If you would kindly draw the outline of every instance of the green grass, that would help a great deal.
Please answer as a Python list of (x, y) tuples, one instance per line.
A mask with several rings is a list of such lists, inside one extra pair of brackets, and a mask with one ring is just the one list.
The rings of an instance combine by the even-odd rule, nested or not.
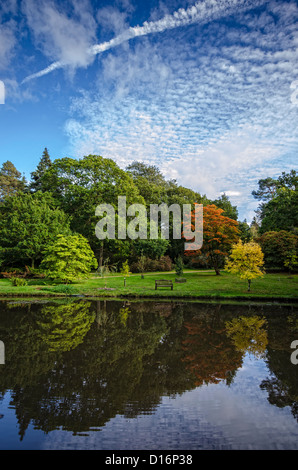
[[(113, 275), (102, 278), (94, 274), (73, 284), (67, 288), (55, 285), (49, 281), (43, 280), (34, 280), (28, 281), (28, 286), (14, 287), (8, 279), (0, 279), (0, 296), (45, 296), (82, 295), (96, 297), (121, 297), (125, 296), (139, 298), (143, 297), (176, 298), (215, 298), (230, 299), (235, 298), (282, 299), (297, 299), (298, 275), (280, 274), (267, 274), (263, 277), (252, 281), (250, 293), (247, 289), (247, 281), (243, 281), (234, 275), (223, 272), (217, 277), (213, 271), (198, 270), (185, 272), (183, 276), (188, 281), (180, 284), (175, 282), (176, 273), (146, 273), (143, 280), (140, 274), (131, 274), (126, 277), (126, 286), (124, 286), (124, 276), (120, 274)], [(155, 279), (168, 279), (173, 281), (173, 291), (169, 288), (159, 288), (155, 290)]]

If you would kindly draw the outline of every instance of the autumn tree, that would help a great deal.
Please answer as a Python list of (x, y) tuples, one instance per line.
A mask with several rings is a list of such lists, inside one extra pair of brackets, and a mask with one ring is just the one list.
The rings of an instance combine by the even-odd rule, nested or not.
[(237, 244), (233, 245), (230, 255), (229, 260), (226, 262), (225, 269), (228, 272), (239, 275), (240, 279), (246, 279), (248, 282), (248, 291), (250, 291), (251, 281), (259, 277), (263, 276), (262, 268), (264, 264), (264, 256), (262, 251), (260, 245), (255, 242), (242, 243), (241, 239)]
[[(238, 222), (230, 218), (223, 215), (224, 210), (215, 206), (214, 204), (203, 207), (203, 244), (200, 250), (194, 251), (186, 251), (184, 254), (198, 260), (203, 258), (206, 264), (214, 268), (216, 275), (220, 275), (220, 270), (223, 266), (225, 257), (227, 256), (232, 245), (238, 241), (239, 235)], [(195, 218), (194, 212), (192, 212), (191, 219), (191, 227), (194, 228)], [(183, 230), (184, 231), (186, 227), (184, 225)]]

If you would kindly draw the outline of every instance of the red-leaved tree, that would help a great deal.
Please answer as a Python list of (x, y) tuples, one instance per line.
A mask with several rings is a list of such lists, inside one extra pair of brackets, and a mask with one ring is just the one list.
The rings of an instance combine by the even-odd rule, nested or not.
[[(200, 250), (192, 251), (185, 251), (185, 255), (193, 257), (195, 259), (204, 256), (205, 262), (214, 268), (217, 275), (221, 274), (219, 269), (223, 266), (225, 257), (227, 256), (232, 245), (236, 243), (239, 239), (239, 233), (238, 222), (223, 215), (224, 210), (219, 208), (213, 204), (203, 207), (203, 244)], [(191, 229), (194, 230), (195, 224), (195, 215), (192, 211), (191, 218)], [(183, 226), (184, 230), (189, 227)]]

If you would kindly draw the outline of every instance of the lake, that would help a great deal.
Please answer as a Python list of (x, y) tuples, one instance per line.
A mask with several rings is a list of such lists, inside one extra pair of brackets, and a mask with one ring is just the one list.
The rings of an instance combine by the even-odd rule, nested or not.
[(298, 314), (297, 305), (225, 303), (178, 301), (159, 301), (89, 300), (77, 298), (37, 300), (14, 299), (0, 301), (0, 340), (3, 347), (0, 369), (0, 449), (12, 449), (145, 450), (298, 449), (298, 367), (293, 360), (292, 342), (298, 339)]

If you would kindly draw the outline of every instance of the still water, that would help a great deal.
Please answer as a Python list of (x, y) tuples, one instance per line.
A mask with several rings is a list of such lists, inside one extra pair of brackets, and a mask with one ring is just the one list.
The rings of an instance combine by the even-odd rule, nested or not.
[(298, 339), (298, 306), (267, 304), (232, 304), (185, 302), (160, 302), (92, 301), (70, 299), (62, 301), (0, 301), (0, 339), (5, 348), (4, 364), (0, 365), (0, 449), (97, 449), (114, 450), (277, 449), (298, 449), (298, 365), (293, 364), (291, 342)]

